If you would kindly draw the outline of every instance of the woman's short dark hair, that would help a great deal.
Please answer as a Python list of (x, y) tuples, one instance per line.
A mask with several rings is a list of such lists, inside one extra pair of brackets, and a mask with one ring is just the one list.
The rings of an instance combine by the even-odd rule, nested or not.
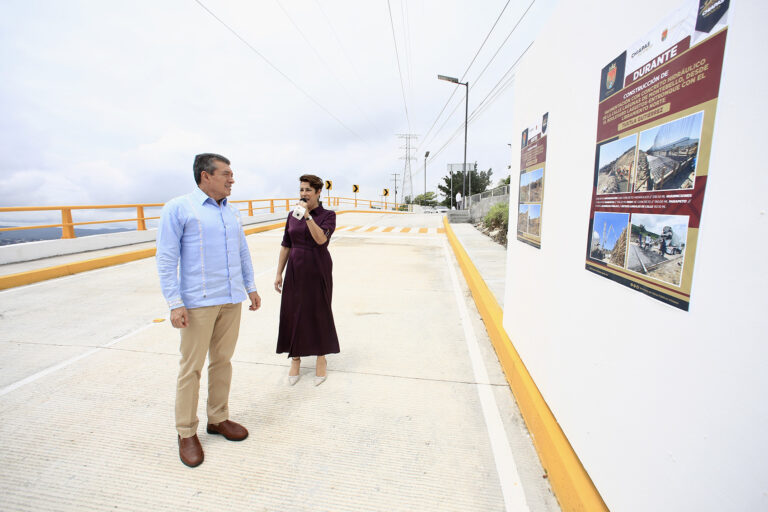
[(212, 175), (216, 168), (215, 161), (220, 161), (230, 166), (230, 162), (226, 157), (212, 153), (196, 154), (193, 166), (193, 170), (195, 181), (199, 185), (201, 181), (201, 177), (202, 171)]
[(309, 174), (304, 174), (299, 179), (300, 182), (308, 182), (310, 185), (316, 192), (321, 190), (323, 187), (323, 180), (317, 176)]

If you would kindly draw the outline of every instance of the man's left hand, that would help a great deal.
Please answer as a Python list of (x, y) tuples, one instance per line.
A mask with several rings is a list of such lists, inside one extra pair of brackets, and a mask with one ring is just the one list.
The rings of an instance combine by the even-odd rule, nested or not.
[(259, 295), (255, 290), (254, 292), (250, 292), (248, 295), (251, 302), (250, 307), (249, 305), (249, 310), (254, 311), (258, 310), (260, 308), (261, 304), (261, 299)]

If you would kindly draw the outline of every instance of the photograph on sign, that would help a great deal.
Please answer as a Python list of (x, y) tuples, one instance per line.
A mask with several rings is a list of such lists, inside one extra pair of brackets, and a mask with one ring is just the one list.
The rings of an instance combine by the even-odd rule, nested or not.
[(629, 223), (629, 214), (623, 213), (595, 212), (594, 217), (594, 224), (591, 236), (590, 247), (590, 258), (597, 261), (621, 267), (625, 266), (627, 230)]
[(682, 274), (686, 252), (686, 242), (688, 227), (688, 216), (667, 215), (632, 214), (630, 245), (627, 267), (630, 271), (651, 277), (670, 284), (679, 285)]
[(542, 199), (543, 177), (543, 166), (537, 169), (520, 175), (519, 197), (521, 202), (531, 202), (540, 203)]
[(635, 186), (635, 191), (644, 191), (686, 189), (693, 188), (695, 180), (695, 172), (696, 160), (703, 121), (703, 112), (698, 112), (689, 116), (674, 120), (668, 123), (654, 127), (640, 133), (638, 160), (638, 171)]
[(540, 236), (540, 228), (541, 206), (540, 204), (521, 204), (519, 208), (518, 221), (518, 232), (533, 236)]
[(618, 193), (630, 192), (631, 177), (635, 164), (637, 134), (633, 135), (601, 145), (599, 149), (597, 194)]

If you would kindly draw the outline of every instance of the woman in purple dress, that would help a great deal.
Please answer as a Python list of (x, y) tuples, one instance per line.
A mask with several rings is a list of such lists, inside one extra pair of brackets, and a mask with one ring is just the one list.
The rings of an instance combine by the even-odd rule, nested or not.
[[(328, 248), (329, 242), (336, 225), (336, 212), (324, 209), (319, 200), (323, 184), (319, 177), (312, 175), (304, 175), (299, 178), (300, 184), (300, 197), (306, 208), (305, 214), (299, 220), (292, 214), (288, 215), (277, 268), (277, 273), (274, 285), (277, 292), (282, 293), (277, 353), (287, 353), (292, 359), (288, 382), (293, 385), (300, 379), (300, 357), (317, 356), (315, 382), (316, 386), (325, 381), (327, 364), (325, 354), (340, 352), (331, 306), (332, 298), (332, 261)], [(286, 275), (283, 281), (283, 269)]]

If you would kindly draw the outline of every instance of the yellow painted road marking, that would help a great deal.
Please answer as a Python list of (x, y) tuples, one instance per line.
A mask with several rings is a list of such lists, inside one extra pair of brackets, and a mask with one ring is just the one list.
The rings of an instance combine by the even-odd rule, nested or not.
[(389, 232), (400, 233), (437, 234), (445, 234), (445, 228), (425, 227), (409, 227), (391, 226), (387, 227), (377, 226), (355, 226), (351, 227), (347, 226), (337, 227), (336, 232), (344, 230), (348, 232), (352, 232), (360, 230), (359, 232), (372, 233), (391, 233)]
[(258, 226), (253, 228), (245, 228), (244, 231), (245, 235), (249, 235), (266, 231), (274, 229), (281, 228), (285, 226), (285, 222), (278, 223), (267, 225)]

